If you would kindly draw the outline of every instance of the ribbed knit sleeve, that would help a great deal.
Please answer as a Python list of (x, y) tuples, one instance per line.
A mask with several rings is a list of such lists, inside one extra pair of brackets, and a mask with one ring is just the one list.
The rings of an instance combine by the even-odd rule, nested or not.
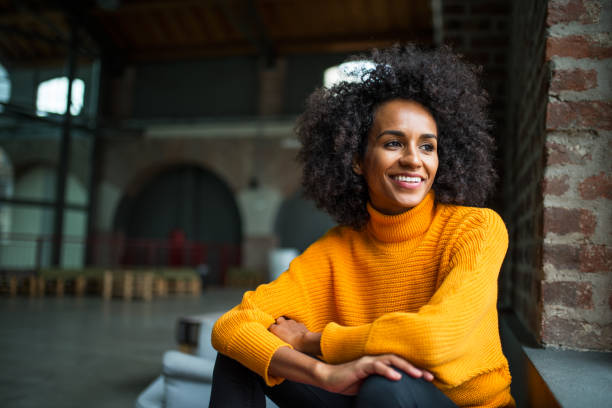
[[(430, 369), (455, 384), (464, 376), (452, 371), (466, 369), (459, 363), (449, 368), (449, 363), (465, 355), (469, 348), (479, 344), (477, 336), (497, 336), (497, 319), (491, 319), (491, 313), (496, 314), (497, 278), (508, 244), (507, 231), (501, 218), (492, 210), (478, 210), (459, 222), (453, 229), (453, 235), (447, 240), (450, 245), (448, 259), (443, 266), (446, 271), (446, 276), (429, 301), (417, 311), (412, 313), (398, 311), (384, 314), (368, 324), (353, 326), (342, 326), (333, 322), (327, 324), (322, 334), (321, 347), (324, 359), (332, 363), (348, 362), (365, 355), (392, 353), (402, 356), (417, 366)], [(489, 326), (492, 320), (495, 324), (493, 329)], [(482, 359), (477, 363), (483, 365)], [(466, 364), (471, 364), (468, 358)]]
[[(302, 255), (293, 260), (288, 270), (273, 282), (260, 286), (254, 291), (245, 292), (241, 303), (223, 315), (215, 324), (212, 334), (212, 346), (220, 352), (236, 360), (263, 377), (269, 386), (275, 385), (283, 381), (283, 379), (268, 376), (268, 368), (273, 355), (278, 348), (290, 345), (269, 332), (268, 328), (278, 317), (283, 316), (302, 322), (312, 331), (321, 331), (330, 318), (326, 312), (330, 308), (327, 304), (330, 297), (329, 290), (329, 280), (330, 266), (326, 264), (327, 253), (325, 239), (323, 238), (309, 247)], [(308, 268), (312, 264), (320, 265), (318, 268)]]

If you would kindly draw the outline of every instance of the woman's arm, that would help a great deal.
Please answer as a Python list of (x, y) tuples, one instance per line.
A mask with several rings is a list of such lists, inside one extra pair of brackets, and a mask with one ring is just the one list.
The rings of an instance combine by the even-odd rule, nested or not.
[[(221, 317), (214, 326), (211, 340), (214, 347), (221, 353), (237, 361), (262, 376), (269, 386), (282, 382), (283, 378), (268, 375), (270, 362), (275, 352), (280, 348), (290, 345), (273, 334), (268, 329), (279, 316), (285, 315), (302, 322), (314, 331), (321, 331), (328, 321), (324, 318), (332, 313), (330, 286), (325, 283), (330, 281), (329, 274), (331, 269), (325, 260), (329, 258), (327, 241), (329, 234), (313, 244), (301, 255), (292, 261), (290, 268), (272, 283), (260, 286), (254, 291), (246, 292), (241, 303)], [(313, 268), (313, 263), (319, 267)]]
[(423, 378), (428, 381), (434, 380), (431, 373), (417, 368), (402, 358), (395, 355), (364, 356), (352, 362), (336, 365), (327, 364), (289, 347), (281, 347), (273, 355), (268, 372), (269, 376), (285, 378), (297, 382), (313, 385), (331, 392), (352, 395), (357, 393), (362, 382), (370, 375), (379, 375), (393, 381), (401, 379), (401, 374), (392, 367), (398, 368), (414, 378)]

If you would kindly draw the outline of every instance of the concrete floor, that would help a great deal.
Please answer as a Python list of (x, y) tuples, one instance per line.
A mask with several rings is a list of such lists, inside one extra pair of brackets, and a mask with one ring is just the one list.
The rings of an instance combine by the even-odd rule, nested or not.
[[(167, 350), (177, 348), (175, 333), (176, 322), (179, 317), (226, 310), (239, 302), (245, 289), (209, 289), (199, 297), (171, 297), (150, 302), (113, 300), (107, 301), (95, 297), (77, 298), (67, 296), (63, 298), (0, 297), (0, 408), (71, 408), (133, 407), (138, 394), (160, 374), (162, 355)], [(585, 353), (536, 349), (534, 363), (563, 407), (606, 406), (611, 390), (612, 358), (610, 353)], [(522, 376), (521, 362), (526, 358), (521, 346), (516, 340), (508, 342), (507, 336), (511, 331), (502, 318), (502, 334), (513, 373), (513, 393), (520, 407), (526, 406), (527, 384)]]
[(171, 297), (150, 302), (113, 300), (107, 301), (94, 297), (76, 298), (67, 296), (63, 298), (46, 297), (42, 298), (0, 298), (0, 406), (7, 408), (132, 407), (138, 394), (160, 374), (162, 354), (169, 349), (176, 349), (175, 328), (177, 317), (226, 310), (239, 302), (244, 289), (209, 289), (199, 297)]

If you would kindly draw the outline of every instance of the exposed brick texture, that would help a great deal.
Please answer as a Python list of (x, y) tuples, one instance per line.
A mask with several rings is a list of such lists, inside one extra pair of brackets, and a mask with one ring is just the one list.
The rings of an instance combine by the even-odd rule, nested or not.
[(609, 272), (612, 268), (612, 246), (603, 245), (583, 244), (574, 245), (570, 244), (548, 244), (544, 246), (543, 257), (543, 261), (544, 265), (551, 265), (557, 270), (570, 270), (577, 271), (581, 273), (592, 273)]
[[(547, 187), (544, 182), (544, 173), (546, 110), (550, 73), (549, 66), (545, 63), (545, 23), (547, 7), (546, 2), (512, 1), (512, 22), (510, 39), (513, 59), (509, 63), (508, 77), (507, 134), (503, 146), (504, 151), (503, 216), (507, 224), (511, 239), (502, 274), (502, 294), (506, 294), (504, 301), (511, 301), (512, 307), (517, 316), (536, 338), (540, 338), (542, 313), (541, 286), (543, 247), (542, 237), (543, 225), (543, 190)], [(573, 258), (566, 261), (573, 262)]]
[(566, 101), (564, 102), (552, 102), (548, 104), (547, 121), (547, 128), (551, 130), (564, 129), (586, 129), (597, 128), (605, 130), (612, 130), (612, 103), (601, 101)]
[(559, 305), (584, 309), (593, 309), (592, 290), (592, 286), (590, 282), (557, 281), (558, 282), (543, 282), (542, 287), (542, 301), (549, 305)]
[(544, 209), (544, 233), (554, 233), (562, 235), (578, 232), (588, 236), (593, 233), (596, 226), (597, 220), (595, 216), (591, 211), (584, 209), (569, 209), (557, 207), (548, 207)]
[(602, 197), (612, 201), (612, 176), (601, 171), (599, 174), (587, 178), (582, 182), (580, 183), (579, 188), (580, 196), (586, 200), (591, 200)]
[(596, 37), (585, 35), (571, 35), (564, 37), (551, 37), (547, 39), (546, 52), (546, 59), (549, 60), (553, 57), (589, 58), (596, 59), (612, 58), (612, 46), (609, 42), (605, 42)]
[(583, 24), (591, 24), (599, 22), (599, 18), (601, 10), (601, 6), (597, 2), (585, 0), (570, 0), (568, 1), (550, 1), (549, 3), (547, 21), (547, 25), (550, 26), (560, 23), (568, 23), (576, 21)]
[(546, 141), (546, 158), (547, 156), (546, 165), (551, 166), (561, 164), (580, 164), (593, 158), (590, 152), (582, 152), (574, 148), (575, 147), (550, 141)]
[(569, 190), (569, 175), (562, 175), (564, 176), (553, 177), (549, 177), (544, 180), (543, 193), (549, 195), (561, 196)]
[(550, 0), (543, 2), (513, 1), (512, 58), (509, 81), (513, 83), (508, 104), (510, 133), (505, 146), (504, 216), (511, 236), (503, 277), (511, 276), (513, 281), (501, 280), (506, 292), (510, 291), (514, 311), (527, 327), (546, 345), (612, 351), (612, 296), (602, 291), (602, 280), (612, 272), (612, 229), (610, 225), (612, 213), (612, 168), (608, 152), (612, 149), (612, 90), (608, 85), (607, 73), (612, 62), (612, 42), (608, 26), (601, 16), (612, 14), (612, 3), (598, 0)]
[(498, 1), (490, 0), (488, 1), (476, 2), (472, 2), (471, 11), (474, 14), (483, 14), (489, 16), (495, 15), (499, 15), (506, 16), (510, 11), (510, 6), (508, 2), (502, 1)]
[(580, 272), (605, 272), (610, 273), (612, 270), (612, 246), (606, 245), (591, 245), (583, 244), (580, 249)]
[(577, 348), (603, 350), (609, 347), (608, 341), (612, 336), (612, 325), (608, 324), (603, 325), (596, 323), (578, 319), (569, 319), (556, 316), (552, 316), (544, 319), (542, 326), (542, 336), (546, 344), (557, 346), (566, 346), (568, 343)]
[(553, 72), (553, 77), (551, 82), (550, 91), (554, 93), (562, 91), (582, 91), (595, 88), (597, 85), (597, 72), (592, 69), (590, 70), (575, 69), (571, 70), (557, 70)]
[(483, 85), (491, 97), (491, 116), (494, 121), (495, 136), (502, 140), (502, 131), (505, 127), (505, 107), (507, 96), (506, 84), (507, 64), (507, 54), (506, 50), (509, 43), (509, 23), (511, 9), (510, 4), (504, 0), (443, 0), (442, 5), (443, 29), (443, 42), (452, 46), (455, 51), (463, 55), (469, 62), (483, 67)]
[(554, 269), (575, 270), (580, 269), (581, 255), (581, 250), (579, 246), (564, 244), (549, 244), (544, 246), (543, 255), (543, 261), (544, 265), (549, 264), (556, 268)]

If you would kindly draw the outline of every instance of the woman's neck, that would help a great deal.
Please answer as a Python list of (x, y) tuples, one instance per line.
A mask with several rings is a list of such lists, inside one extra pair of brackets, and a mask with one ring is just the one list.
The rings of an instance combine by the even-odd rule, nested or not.
[(429, 227), (433, 219), (435, 204), (435, 197), (433, 191), (430, 191), (418, 205), (398, 215), (387, 215), (378, 211), (368, 203), (367, 208), (370, 218), (367, 227), (368, 231), (377, 239), (384, 242), (399, 242), (411, 239), (425, 233)]

